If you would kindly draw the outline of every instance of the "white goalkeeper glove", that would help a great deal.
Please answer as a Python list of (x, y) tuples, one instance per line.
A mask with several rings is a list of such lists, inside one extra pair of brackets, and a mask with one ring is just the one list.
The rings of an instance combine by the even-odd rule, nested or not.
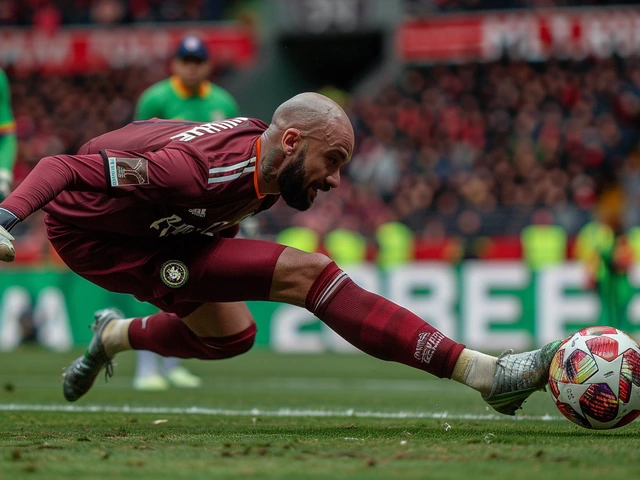
[(15, 250), (12, 242), (14, 238), (4, 227), (0, 226), (0, 261), (8, 262), (12, 262), (15, 257)]
[(14, 237), (8, 232), (20, 221), (18, 217), (8, 210), (4, 208), (0, 208), (0, 261), (11, 262), (15, 259), (15, 249), (12, 243), (14, 241)]

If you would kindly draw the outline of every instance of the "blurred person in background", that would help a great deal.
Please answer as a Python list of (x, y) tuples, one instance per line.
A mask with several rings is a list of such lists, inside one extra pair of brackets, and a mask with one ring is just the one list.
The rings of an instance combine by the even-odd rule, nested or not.
[[(209, 81), (209, 77), (213, 67), (208, 50), (199, 37), (187, 36), (180, 43), (171, 64), (172, 76), (153, 85), (143, 92), (136, 106), (136, 120), (147, 120), (152, 118), (189, 120), (196, 122), (206, 122), (239, 116), (239, 108), (234, 98), (225, 90)], [(139, 350), (137, 354), (136, 370), (133, 382), (134, 389), (148, 391), (160, 391), (168, 389), (170, 385), (180, 388), (196, 388), (202, 385), (201, 379), (182, 366), (178, 358), (161, 356), (149, 351)]]
[(151, 86), (142, 93), (137, 103), (135, 115), (136, 119), (148, 119), (153, 118), (189, 120), (195, 122), (205, 122), (234, 117), (240, 114), (238, 104), (229, 92), (211, 82), (209, 78), (212, 72), (213, 65), (208, 51), (202, 40), (194, 36), (187, 36), (181, 42), (171, 63), (172, 76)]
[(622, 329), (627, 327), (623, 324), (626, 320), (627, 308), (633, 293), (628, 274), (634, 260), (634, 252), (627, 236), (624, 232), (621, 217), (621, 202), (619, 190), (603, 194), (594, 216), (594, 220), (584, 225), (580, 230), (576, 238), (576, 257), (583, 262), (587, 270), (587, 277), (588, 287), (597, 293), (601, 305), (600, 324)]
[(15, 124), (11, 104), (11, 96), (9, 82), (7, 77), (3, 70), (0, 69), (0, 201), (4, 200), (11, 190), (11, 186), (13, 178), (13, 167), (16, 159), (17, 145)]
[(126, 350), (151, 350), (165, 356), (219, 360), (243, 354), (252, 347), (258, 330), (246, 300), (281, 302), (304, 307), (352, 345), (374, 357), (407, 365), (438, 377), (452, 379), (480, 393), (485, 402), (501, 414), (514, 415), (528, 397), (548, 383), (550, 363), (562, 341), (554, 341), (537, 350), (517, 354), (510, 350), (497, 357), (475, 351), (449, 338), (417, 315), (385, 298), (361, 288), (326, 255), (306, 252), (267, 241), (235, 238), (241, 221), (272, 207), (280, 197), (291, 208), (306, 212), (320, 193), (339, 188), (342, 169), (353, 156), (355, 134), (349, 118), (340, 105), (317, 93), (305, 92), (286, 101), (275, 110), (270, 125), (256, 118), (235, 118), (206, 124), (168, 120), (138, 121), (89, 141), (78, 154), (45, 157), (0, 206), (0, 261), (13, 261), (15, 254), (10, 230), (36, 211), (44, 208), (49, 239), (63, 260), (76, 273), (107, 290), (130, 294), (161, 309), (157, 314), (129, 319), (112, 307), (95, 313), (92, 339), (85, 354), (72, 362), (63, 373), (63, 394), (68, 401), (75, 401), (87, 393), (103, 368), (107, 377), (113, 375), (113, 355)]
[(376, 261), (380, 268), (384, 270), (388, 270), (408, 264), (414, 259), (415, 251), (415, 240), (413, 231), (403, 223), (395, 221), (389, 221), (380, 225), (375, 232), (376, 241), (378, 248), (376, 257)]
[(566, 260), (567, 240), (568, 242), (566, 231), (560, 226), (556, 224), (553, 214), (550, 210), (544, 208), (540, 208), (532, 215), (530, 224), (523, 229), (520, 237), (523, 259), (532, 272), (537, 272), (544, 268), (553, 267), (563, 264)]

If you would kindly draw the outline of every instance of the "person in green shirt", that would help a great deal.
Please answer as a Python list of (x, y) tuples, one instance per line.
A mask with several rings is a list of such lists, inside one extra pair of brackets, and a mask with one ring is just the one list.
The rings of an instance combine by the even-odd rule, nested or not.
[(597, 293), (601, 303), (600, 324), (622, 329), (626, 328), (625, 324), (628, 305), (632, 296), (632, 289), (628, 275), (629, 270), (633, 263), (633, 250), (626, 235), (621, 230), (607, 223), (595, 220), (582, 227), (576, 239), (576, 255), (584, 264), (587, 270), (588, 278), (588, 287)]
[(152, 118), (189, 120), (196, 122), (208, 122), (238, 116), (239, 112), (238, 104), (229, 92), (209, 81), (209, 77), (212, 70), (212, 63), (205, 44), (198, 38), (194, 36), (188, 36), (183, 39), (178, 48), (171, 64), (172, 76), (152, 85), (141, 94), (136, 107), (136, 119), (148, 119)]
[(10, 192), (13, 175), (13, 167), (16, 159), (17, 145), (15, 123), (11, 106), (11, 99), (9, 82), (5, 73), (0, 68), (0, 201), (4, 200)]
[[(197, 36), (187, 36), (180, 43), (171, 64), (172, 76), (151, 86), (142, 93), (136, 105), (135, 120), (146, 120), (152, 118), (187, 120), (197, 122), (208, 122), (238, 116), (239, 108), (234, 98), (225, 90), (209, 81), (212, 65), (209, 53), (205, 45)], [(138, 351), (136, 369), (133, 385), (136, 390), (155, 391), (166, 390), (171, 385), (181, 388), (195, 388), (201, 386), (201, 379), (179, 364), (179, 359), (171, 357), (164, 357), (148, 351)], [(146, 315), (156, 312), (150, 308)]]

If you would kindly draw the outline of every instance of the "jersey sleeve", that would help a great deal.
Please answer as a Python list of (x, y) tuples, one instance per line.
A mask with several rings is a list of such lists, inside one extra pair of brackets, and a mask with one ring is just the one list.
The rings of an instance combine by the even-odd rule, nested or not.
[(38, 162), (34, 168), (19, 186), (3, 201), (1, 205), (22, 220), (46, 205), (64, 190), (89, 191), (106, 191), (106, 186), (103, 162), (100, 154), (93, 155), (64, 155), (45, 157)]
[(178, 203), (200, 198), (206, 193), (207, 187), (208, 171), (204, 161), (179, 149), (169, 148), (139, 156), (131, 153), (111, 150), (102, 150), (99, 154), (79, 155), (62, 155), (42, 158), (18, 188), (0, 205), (22, 220), (49, 203), (63, 191), (79, 191), (104, 193), (110, 197), (135, 196), (143, 200), (162, 203), (173, 202)]
[(208, 172), (208, 166), (201, 158), (177, 148), (164, 148), (154, 152), (149, 152), (141, 156), (121, 151), (105, 149), (101, 153), (105, 162), (106, 179), (108, 194), (115, 197), (132, 194), (150, 201), (162, 203), (171, 202), (175, 203), (186, 202), (201, 198), (207, 192)]
[(17, 142), (15, 132), (15, 124), (12, 112), (11, 105), (10, 89), (8, 80), (4, 72), (0, 69), (0, 170), (7, 170), (11, 171), (15, 161), (17, 149)]

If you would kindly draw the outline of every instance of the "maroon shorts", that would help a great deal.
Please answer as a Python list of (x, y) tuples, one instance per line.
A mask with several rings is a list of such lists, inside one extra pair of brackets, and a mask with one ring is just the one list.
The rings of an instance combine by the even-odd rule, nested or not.
[(71, 270), (93, 283), (113, 292), (131, 294), (141, 301), (148, 302), (166, 312), (174, 313), (181, 317), (188, 315), (204, 303), (269, 299), (273, 274), (277, 260), (285, 247), (275, 243), (258, 240), (189, 235), (161, 239), (132, 237), (104, 232), (89, 231), (59, 223), (48, 215), (46, 221), (48, 236), (54, 248)]

